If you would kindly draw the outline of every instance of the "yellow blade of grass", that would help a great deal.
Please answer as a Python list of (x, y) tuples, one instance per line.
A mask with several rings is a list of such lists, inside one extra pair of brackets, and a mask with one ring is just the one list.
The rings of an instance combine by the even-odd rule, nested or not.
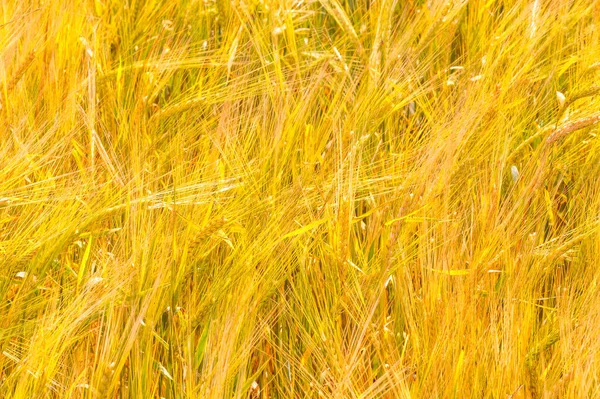
[(90, 236), (87, 243), (79, 268), (77, 278), (77, 287), (78, 291), (81, 286), (89, 259), (93, 242), (93, 236)]
[(325, 218), (318, 220), (302, 227), (289, 233), (285, 234), (282, 238), (284, 239), (289, 238), (303, 234), (308, 232), (312, 230), (321, 225), (329, 220), (329, 218)]
[(437, 273), (446, 275), (451, 276), (463, 276), (467, 275), (471, 273), (471, 269), (463, 269), (447, 270), (443, 270), (430, 268), (429, 270), (430, 270)]

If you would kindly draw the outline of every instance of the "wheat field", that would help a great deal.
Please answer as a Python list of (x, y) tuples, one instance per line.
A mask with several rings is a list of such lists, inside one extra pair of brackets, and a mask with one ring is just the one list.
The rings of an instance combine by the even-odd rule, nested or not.
[(0, 9), (0, 398), (357, 398), (600, 398), (600, 139), (600, 2), (591, 0), (3, 0)]

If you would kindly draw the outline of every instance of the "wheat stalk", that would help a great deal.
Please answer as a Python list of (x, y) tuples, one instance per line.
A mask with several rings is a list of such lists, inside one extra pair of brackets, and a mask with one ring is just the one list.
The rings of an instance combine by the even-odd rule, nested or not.
[(551, 145), (559, 141), (569, 134), (578, 130), (588, 127), (592, 126), (600, 122), (600, 113), (591, 116), (579, 118), (579, 119), (565, 123), (557, 127), (550, 135), (546, 140), (546, 145)]
[(28, 54), (26, 58), (22, 61), (11, 79), (6, 86), (6, 91), (11, 92), (16, 86), (24, 75), (35, 59), (36, 54), (36, 50), (31, 50)]

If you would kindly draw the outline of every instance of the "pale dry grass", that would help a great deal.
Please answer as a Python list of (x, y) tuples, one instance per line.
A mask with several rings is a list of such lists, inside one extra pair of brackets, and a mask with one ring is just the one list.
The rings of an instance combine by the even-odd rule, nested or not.
[(600, 397), (600, 267), (600, 145), (598, 140), (600, 56), (600, 3), (595, 1), (241, 0), (116, 1), (10, 0), (0, 4), (0, 392), (2, 398), (587, 398)]

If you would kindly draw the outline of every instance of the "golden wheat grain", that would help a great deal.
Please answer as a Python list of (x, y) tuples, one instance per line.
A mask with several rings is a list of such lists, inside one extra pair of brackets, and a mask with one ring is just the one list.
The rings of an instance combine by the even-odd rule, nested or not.
[(567, 106), (571, 104), (580, 99), (588, 97), (594, 96), (600, 93), (600, 86), (593, 86), (586, 89), (569, 94), (569, 96), (566, 103)]
[(206, 104), (205, 98), (195, 98), (197, 99), (192, 99), (173, 105), (161, 110), (152, 115), (150, 121), (158, 121), (191, 109)]
[(222, 229), (222, 228), (228, 221), (226, 217), (222, 217), (213, 220), (205, 227), (196, 234), (193, 237), (190, 242), (190, 247), (193, 247), (200, 243), (203, 240), (210, 237), (215, 233)]
[(36, 55), (36, 50), (31, 50), (28, 54), (26, 58), (22, 61), (11, 79), (6, 86), (6, 91), (11, 92), (16, 86), (24, 75), (28, 68), (30, 67), (34, 60)]
[(565, 123), (562, 125), (557, 127), (547, 139), (546, 142), (549, 146), (559, 141), (569, 134), (573, 132), (587, 127), (592, 126), (600, 122), (600, 112), (595, 115), (585, 117), (572, 121)]

